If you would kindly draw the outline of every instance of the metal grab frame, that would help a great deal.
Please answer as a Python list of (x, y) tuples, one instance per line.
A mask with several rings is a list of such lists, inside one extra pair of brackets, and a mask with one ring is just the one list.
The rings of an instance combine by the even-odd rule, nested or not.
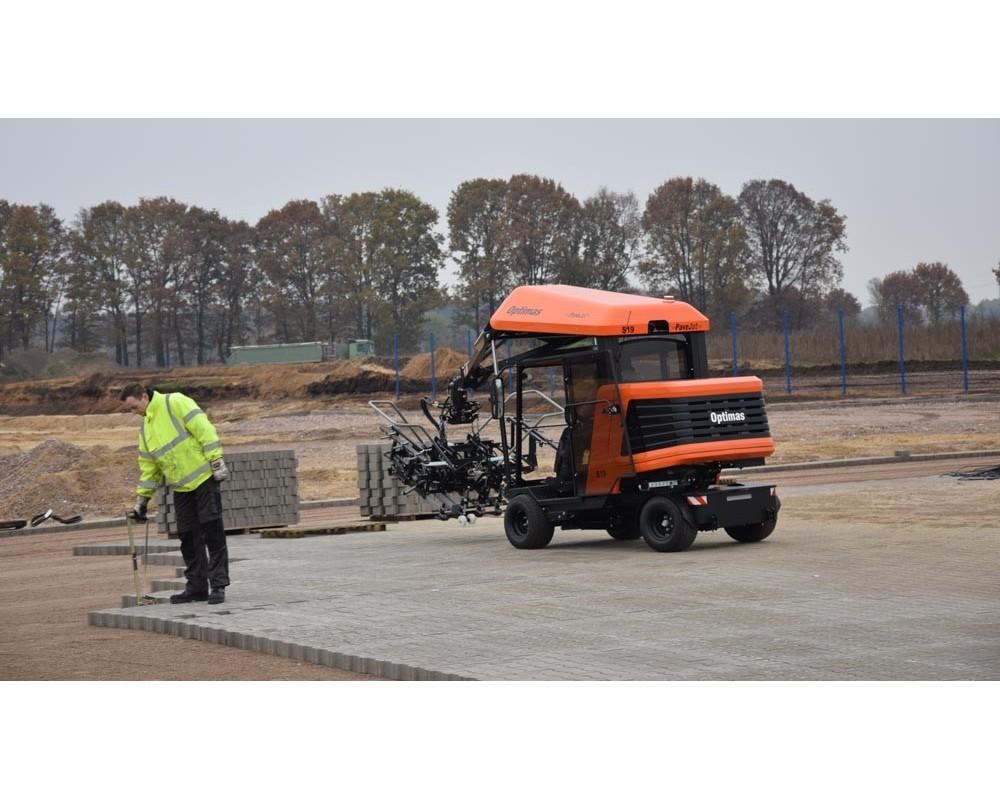
[[(395, 446), (402, 443), (411, 448), (413, 457), (435, 457), (440, 460), (423, 462), (425, 467), (455, 470), (459, 469), (444, 447), (447, 443), (444, 422), (436, 437), (422, 424), (410, 422), (396, 403), (388, 400), (370, 400), (368, 405), (388, 423), (382, 429)], [(473, 522), (477, 513), (483, 513), (480, 507), (470, 507), (468, 500), (460, 492), (445, 489), (438, 494), (447, 499), (453, 508), (460, 508), (461, 512), (458, 517), (461, 524)], [(416, 490), (416, 486), (407, 486), (401, 494), (408, 494)], [(504, 459), (501, 455), (490, 460), (496, 463)], [(380, 406), (390, 408), (395, 418), (389, 414)]]

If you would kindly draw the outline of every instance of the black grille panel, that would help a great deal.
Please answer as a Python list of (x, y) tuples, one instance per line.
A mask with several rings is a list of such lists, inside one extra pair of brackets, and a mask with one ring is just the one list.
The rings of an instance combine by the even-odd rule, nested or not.
[[(626, 421), (628, 436), (635, 454), (666, 447), (693, 443), (763, 437), (770, 436), (763, 396), (759, 393), (709, 397), (635, 400), (629, 403)], [(741, 412), (746, 416), (744, 421), (713, 422), (710, 415)]]

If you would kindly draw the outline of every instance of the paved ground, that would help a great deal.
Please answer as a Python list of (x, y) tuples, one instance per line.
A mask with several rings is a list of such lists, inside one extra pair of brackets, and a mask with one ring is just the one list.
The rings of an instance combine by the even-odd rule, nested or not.
[[(234, 583), (225, 607), (154, 605), (92, 613), (93, 623), (176, 634), (392, 678), (575, 679), (1000, 679), (1000, 585), (996, 570), (1000, 523), (985, 514), (976, 525), (956, 526), (923, 512), (892, 526), (833, 521), (852, 495), (832, 494), (827, 522), (796, 518), (793, 497), (773, 538), (757, 545), (737, 545), (723, 533), (702, 534), (690, 552), (658, 555), (639, 542), (618, 542), (597, 533), (559, 532), (546, 551), (517, 551), (507, 544), (498, 520), (487, 520), (470, 529), (439, 522), (408, 523), (381, 533), (294, 540), (231, 539)], [(898, 481), (891, 494), (911, 498), (915, 507), (929, 492), (951, 493), (953, 480), (921, 478)], [(811, 492), (805, 514), (823, 500)], [(996, 491), (981, 496), (995, 502)]]

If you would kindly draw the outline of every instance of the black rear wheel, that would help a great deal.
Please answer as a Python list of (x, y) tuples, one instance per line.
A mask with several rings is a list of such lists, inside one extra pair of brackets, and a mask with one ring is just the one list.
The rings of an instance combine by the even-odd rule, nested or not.
[(776, 526), (776, 520), (769, 521), (750, 525), (730, 527), (725, 528), (728, 535), (737, 541), (745, 543), (752, 543), (761, 541), (765, 539), (772, 533)]
[(654, 496), (647, 501), (640, 511), (638, 527), (643, 538), (649, 547), (660, 552), (675, 552), (684, 550), (691, 546), (697, 535), (697, 529), (688, 523), (677, 504), (667, 497)]
[(547, 519), (539, 504), (528, 495), (518, 495), (508, 503), (504, 518), (505, 532), (510, 543), (517, 549), (538, 549), (546, 547), (553, 537), (554, 527)]

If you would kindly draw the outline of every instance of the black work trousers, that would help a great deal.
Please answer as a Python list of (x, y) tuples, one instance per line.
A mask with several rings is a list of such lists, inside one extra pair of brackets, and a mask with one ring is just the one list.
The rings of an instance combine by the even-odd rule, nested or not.
[(212, 588), (222, 588), (230, 584), (227, 542), (222, 517), (221, 493), (219, 484), (214, 478), (210, 478), (191, 492), (173, 492), (182, 555), (186, 565), (185, 576), (189, 590), (199, 592), (207, 591), (210, 583)]

